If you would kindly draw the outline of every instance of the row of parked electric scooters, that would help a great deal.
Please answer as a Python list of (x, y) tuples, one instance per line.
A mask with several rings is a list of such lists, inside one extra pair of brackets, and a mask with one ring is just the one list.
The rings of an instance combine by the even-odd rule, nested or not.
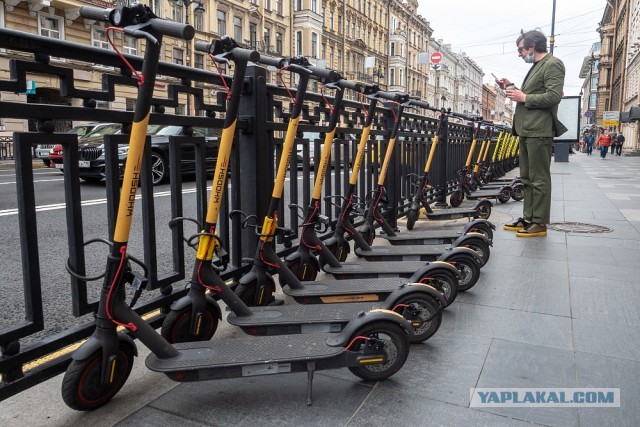
[[(494, 227), (487, 219), (492, 203), (484, 197), (468, 207), (432, 210), (428, 201), (428, 174), (440, 133), (440, 126), (431, 146), (424, 174), (416, 179), (416, 193), (410, 209), (417, 221), (421, 206), (429, 220), (472, 218), (462, 230), (434, 227), (427, 231), (396, 232), (386, 221), (379, 209), (385, 198), (384, 183), (405, 108), (416, 107), (440, 112), (440, 125), (450, 116), (472, 121), (479, 130), (482, 119), (431, 108), (427, 103), (410, 98), (407, 94), (382, 92), (377, 86), (344, 80), (337, 71), (312, 67), (304, 57), (272, 58), (239, 46), (232, 38), (224, 37), (211, 43), (195, 42), (195, 49), (208, 53), (214, 61), (235, 63), (214, 178), (222, 181), (213, 186), (204, 224), (196, 223), (199, 231), (186, 241), (198, 243), (188, 294), (173, 303), (158, 334), (126, 304), (124, 286), (141, 278), (128, 265), (141, 263), (126, 253), (134, 204), (122, 197), (104, 279), (94, 335), (75, 352), (62, 384), (63, 401), (76, 410), (90, 410), (105, 404), (122, 388), (132, 368), (136, 347), (129, 335), (115, 329), (119, 325), (143, 342), (152, 351), (145, 362), (149, 369), (165, 374), (176, 381), (194, 381), (296, 372), (307, 372), (309, 405), (314, 371), (347, 367), (361, 379), (374, 381), (388, 378), (402, 368), (408, 356), (410, 343), (420, 343), (434, 335), (442, 322), (442, 312), (453, 303), (458, 292), (469, 290), (477, 283), (481, 268), (489, 259)], [(212, 260), (224, 249), (216, 229), (238, 114), (238, 108), (248, 61), (277, 68), (278, 73), (295, 73), (297, 85), (267, 215), (260, 221), (254, 214), (237, 211), (231, 213), (247, 228), (253, 228), (259, 237), (251, 270), (230, 287), (220, 277)], [(312, 78), (334, 91), (330, 117), (310, 204), (305, 210), (299, 248), (283, 261), (275, 251), (274, 237), (290, 231), (278, 226), (278, 211), (308, 84)], [(194, 30), (188, 25), (160, 20), (143, 4), (108, 9), (81, 7), (80, 14), (85, 18), (110, 23), (130, 35), (147, 39), (147, 43), (122, 190), (122, 194), (135, 194), (162, 38), (163, 34), (190, 40)], [(361, 138), (334, 235), (324, 243), (317, 234), (323, 185), (345, 90), (355, 91), (368, 101)], [(376, 188), (366, 211), (364, 225), (356, 229), (352, 223), (356, 212), (355, 189), (373, 119), (380, 101), (387, 101), (395, 119)], [(224, 340), (212, 339), (222, 318), (221, 299), (230, 310), (227, 321), (252, 336)], [(275, 296), (275, 273), (284, 293), (297, 303), (284, 305)], [(358, 261), (346, 262), (352, 240)], [(316, 280), (321, 270), (338, 280)], [(386, 239), (391, 245), (373, 246), (375, 237)], [(508, 154), (506, 141), (502, 151), (494, 149), (494, 157)], [(495, 168), (493, 161), (484, 165), (479, 161), (473, 166)], [(175, 218), (170, 225), (179, 227), (185, 218)], [(488, 138), (482, 143), (488, 153)]]

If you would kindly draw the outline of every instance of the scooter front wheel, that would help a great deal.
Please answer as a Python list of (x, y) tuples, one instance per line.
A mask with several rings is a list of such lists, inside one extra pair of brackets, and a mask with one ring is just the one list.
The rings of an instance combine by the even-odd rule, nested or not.
[(451, 194), (449, 202), (451, 206), (455, 208), (460, 206), (464, 199), (464, 194), (461, 190), (457, 189)]
[(122, 387), (131, 373), (134, 357), (134, 351), (131, 345), (124, 342), (120, 342), (119, 350), (111, 363), (110, 374), (107, 383), (103, 384), (101, 380), (102, 356), (102, 350), (98, 350), (89, 357), (83, 360), (73, 360), (65, 372), (62, 384), (62, 396), (65, 403), (72, 409), (81, 411), (94, 410), (107, 403)]
[(406, 361), (409, 353), (409, 347), (410, 343), (408, 334), (399, 325), (386, 321), (378, 321), (364, 326), (360, 329), (352, 336), (350, 341), (351, 345), (347, 350), (354, 351), (365, 351), (367, 345), (369, 345), (369, 339), (376, 340), (381, 340), (384, 344), (384, 351), (386, 354), (386, 363), (355, 366), (348, 368), (352, 373), (362, 379), (369, 381), (375, 381), (387, 379), (400, 370)]
[(480, 202), (476, 208), (479, 214), (479, 218), (487, 220), (490, 216), (492, 211), (491, 204), (489, 203), (484, 203)]
[(207, 303), (203, 314), (196, 320), (196, 330), (192, 334), (191, 327), (192, 308), (190, 305), (180, 310), (173, 310), (168, 313), (163, 322), (161, 330), (161, 335), (171, 344), (178, 343), (202, 341), (208, 341), (212, 338), (216, 331), (219, 323), (216, 310)]
[(366, 231), (358, 231), (363, 239), (367, 242), (368, 245), (372, 245), (375, 238), (375, 230), (373, 227), (369, 227)]
[(266, 280), (265, 287), (259, 288), (257, 280), (252, 280), (251, 282), (238, 285), (235, 291), (236, 295), (238, 295), (247, 306), (266, 306), (271, 304), (275, 301), (274, 294), (276, 289), (275, 282), (271, 276), (272, 275), (266, 275), (265, 280)]
[(417, 209), (410, 209), (407, 215), (407, 222), (406, 226), (408, 230), (412, 230), (414, 227), (416, 223), (419, 216), (419, 213)]
[(428, 277), (420, 277), (419, 282), (431, 285), (439, 291), (445, 298), (447, 307), (451, 305), (455, 300), (457, 296), (459, 284), (457, 277), (455, 277), (453, 273), (447, 272), (436, 272), (434, 273), (428, 273)]
[(480, 239), (474, 239), (463, 245), (475, 251), (482, 259), (482, 263), (481, 267), (483, 267), (488, 261), (490, 257), (490, 246), (484, 241)]
[(514, 186), (511, 191), (511, 197), (516, 201), (520, 201), (524, 199), (524, 195), (523, 186), (520, 185)]
[[(331, 244), (327, 245), (327, 249), (334, 255), (337, 260), (341, 262), (345, 262), (350, 252), (350, 246), (348, 242), (343, 240), (341, 243), (335, 242)], [(328, 262), (321, 253), (319, 256), (319, 261), (321, 266), (328, 264)]]
[(434, 297), (420, 293), (414, 293), (401, 298), (395, 302), (394, 310), (404, 316), (413, 326), (413, 333), (408, 336), (411, 343), (420, 343), (425, 341), (435, 334), (441, 325), (442, 319), (442, 310), (438, 302)]
[(453, 263), (455, 267), (459, 269), (463, 276), (459, 282), (458, 291), (463, 292), (467, 291), (477, 284), (480, 274), (480, 267), (475, 259), (465, 254), (460, 254), (457, 256), (452, 257), (446, 261)]
[(500, 203), (506, 203), (510, 200), (511, 196), (511, 191), (508, 187), (504, 187), (506, 188), (503, 188), (497, 198)]
[(314, 256), (310, 256), (308, 262), (302, 262), (299, 258), (289, 263), (287, 263), (287, 267), (293, 272), (300, 281), (314, 281), (317, 277), (318, 272), (320, 266), (318, 261)]

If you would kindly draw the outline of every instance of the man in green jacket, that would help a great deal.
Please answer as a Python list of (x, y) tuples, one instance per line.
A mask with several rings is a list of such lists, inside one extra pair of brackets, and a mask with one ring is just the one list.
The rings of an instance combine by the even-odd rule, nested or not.
[(513, 133), (520, 136), (520, 153), (519, 158), (520, 176), (524, 185), (524, 194), (523, 217), (510, 224), (505, 225), (503, 229), (517, 231), (517, 237), (534, 237), (547, 235), (546, 225), (550, 222), (551, 190), (551, 179), (550, 168), (553, 138), (564, 133), (568, 130), (557, 118), (558, 105), (562, 98), (565, 73), (564, 63), (547, 52), (547, 37), (539, 31), (528, 31), (517, 38), (518, 55), (527, 63), (533, 64), (526, 76), (521, 89), (517, 89), (505, 78), (495, 81), (505, 90), (508, 98), (517, 103), (513, 119)]

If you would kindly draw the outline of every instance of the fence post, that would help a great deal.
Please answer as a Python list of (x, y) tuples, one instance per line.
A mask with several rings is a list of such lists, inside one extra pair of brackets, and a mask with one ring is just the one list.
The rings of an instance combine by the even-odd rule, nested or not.
[[(267, 128), (267, 109), (266, 70), (260, 66), (249, 65), (246, 73), (245, 90), (242, 96), (239, 107), (239, 118), (248, 121), (249, 129), (238, 131), (237, 140), (238, 147), (234, 170), (239, 170), (239, 176), (232, 177), (231, 209), (241, 209), (249, 215), (255, 214), (260, 222), (267, 211), (272, 190), (274, 173), (273, 168), (274, 161), (273, 138)], [(232, 227), (232, 242), (242, 242), (232, 248), (232, 258), (238, 267), (242, 258), (252, 258), (258, 243), (257, 237), (254, 230), (250, 228), (241, 231), (235, 223)]]
[(447, 196), (447, 172), (449, 160), (448, 155), (448, 118), (446, 115), (441, 126), (441, 140), (439, 141), (440, 151), (440, 163), (442, 166), (440, 169), (440, 175), (439, 179), (440, 187), (435, 205), (437, 207), (444, 208), (449, 207), (446, 200)]
[[(401, 195), (400, 162), (400, 143), (399, 138), (397, 136), (392, 157), (387, 174), (385, 186), (387, 190), (387, 194), (388, 204), (386, 208), (387, 212), (387, 223), (395, 230), (397, 230), (398, 208)], [(386, 118), (386, 125), (387, 129), (393, 129), (394, 125), (394, 116), (390, 111)], [(390, 108), (396, 108), (394, 104), (389, 104)]]

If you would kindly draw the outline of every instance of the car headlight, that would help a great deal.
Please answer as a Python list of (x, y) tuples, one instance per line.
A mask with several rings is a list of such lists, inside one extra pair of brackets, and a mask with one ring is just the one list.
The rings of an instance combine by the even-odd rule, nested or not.
[(122, 156), (127, 155), (129, 150), (129, 146), (128, 145), (126, 146), (119, 146), (118, 149), (118, 156)]

